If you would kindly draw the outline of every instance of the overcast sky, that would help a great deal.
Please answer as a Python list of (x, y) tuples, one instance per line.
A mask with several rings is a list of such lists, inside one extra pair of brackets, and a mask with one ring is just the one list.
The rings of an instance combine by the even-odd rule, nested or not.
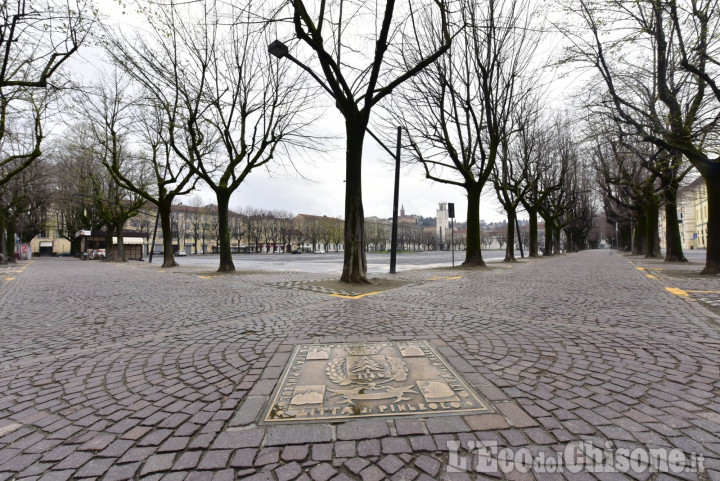
[[(247, 207), (289, 211), (294, 214), (302, 213), (343, 217), (345, 165), (344, 156), (344, 120), (334, 107), (329, 107), (324, 112), (316, 129), (323, 134), (334, 136), (338, 139), (335, 148), (321, 155), (306, 154), (292, 160), (301, 175), (291, 169), (272, 168), (272, 172), (262, 169), (253, 171), (231, 198), (230, 208), (237, 211)], [(427, 180), (421, 166), (402, 165), (400, 180), (400, 204), (404, 206), (406, 213), (435, 218), (439, 202), (454, 202), (458, 223), (466, 220), (467, 200), (463, 189)], [(390, 217), (392, 213), (394, 173), (393, 160), (370, 136), (366, 134), (363, 163), (363, 202), (366, 216)], [(138, 24), (138, 17), (130, 6), (123, 8), (114, 2), (103, 1), (100, 7), (102, 12), (121, 27)], [(100, 67), (102, 63), (100, 50), (86, 47), (75, 60), (73, 67), (86, 81), (92, 78), (93, 67)], [(486, 190), (481, 202), (481, 219), (490, 222), (505, 220), (505, 215), (496, 200), (491, 185)], [(201, 187), (194, 195), (180, 200), (189, 204), (194, 196), (198, 196), (206, 203), (214, 203), (214, 194), (209, 189)], [(308, 76), (297, 81), (313, 81)], [(378, 115), (381, 109), (377, 109), (373, 115)]]

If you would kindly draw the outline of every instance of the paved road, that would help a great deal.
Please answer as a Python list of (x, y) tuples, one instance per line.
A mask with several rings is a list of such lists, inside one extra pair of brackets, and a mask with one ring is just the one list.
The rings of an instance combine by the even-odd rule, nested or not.
[[(705, 472), (653, 473), (644, 470), (615, 473), (526, 473), (519, 464), (514, 471), (487, 473), (491, 479), (681, 479), (720, 480), (720, 319), (704, 307), (700, 297), (720, 290), (717, 279), (698, 278), (700, 264), (676, 265), (603, 251), (592, 251), (479, 270), (407, 270), (396, 276), (413, 284), (355, 300), (300, 289), (292, 282), (328, 277), (323, 273), (267, 273), (211, 277), (204, 266), (165, 270), (143, 263), (114, 264), (63, 259), (38, 259), (0, 270), (0, 479), (146, 479), (271, 480), (488, 479), (475, 473), (478, 441), (496, 442), (501, 453), (520, 452), (537, 459), (564, 450), (571, 441), (584, 440), (623, 461), (624, 452), (641, 454), (655, 448), (675, 449), (690, 461), (692, 453), (704, 455)], [(388, 418), (270, 427), (258, 423), (261, 409), (277, 383), (292, 349), (300, 343), (427, 339), (492, 406), (494, 414)], [(468, 472), (451, 472), (465, 461)], [(458, 444), (460, 452), (447, 451)]]
[[(296, 255), (292, 254), (234, 254), (233, 259), (237, 270), (293, 271), (319, 273), (342, 273), (343, 257), (342, 253), (329, 252), (324, 254), (316, 254), (308, 253)], [(448, 267), (452, 266), (452, 253), (448, 251), (432, 251), (407, 254), (398, 254), (397, 259), (396, 272), (422, 268)], [(180, 264), (186, 266), (194, 266), (217, 267), (219, 263), (219, 255), (192, 255), (184, 257), (177, 257), (176, 261)], [(373, 274), (385, 273), (389, 272), (390, 254), (367, 253), (368, 273)], [(483, 251), (483, 258), (488, 262), (500, 262), (504, 257), (504, 251)], [(459, 265), (465, 260), (465, 251), (455, 252), (455, 264)], [(519, 251), (515, 253), (519, 260), (520, 256)], [(152, 262), (157, 263), (157, 259)]]

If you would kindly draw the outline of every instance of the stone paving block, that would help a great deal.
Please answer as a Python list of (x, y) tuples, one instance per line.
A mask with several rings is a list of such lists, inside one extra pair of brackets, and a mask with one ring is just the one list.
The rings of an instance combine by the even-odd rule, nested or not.
[(309, 445), (291, 445), (284, 448), (282, 452), (281, 458), (286, 461), (301, 461), (305, 459), (308, 455), (309, 449)]
[(225, 468), (232, 452), (231, 450), (210, 450), (203, 455), (202, 459), (196, 469), (205, 470), (216, 470)]
[(260, 412), (270, 397), (264, 396), (249, 396), (244, 399), (242, 404), (235, 415), (231, 420), (229, 426), (245, 426), (254, 423), (260, 416)]
[(139, 461), (143, 461), (153, 454), (155, 451), (155, 449), (151, 447), (146, 447), (144, 448), (131, 448), (120, 458), (119, 463), (126, 463)]
[(411, 436), (409, 439), (413, 451), (423, 451), (432, 452), (438, 450), (433, 437), (429, 435), (425, 435), (423, 436)]
[(531, 428), (523, 430), (525, 434), (533, 443), (542, 445), (555, 443), (556, 439), (550, 434), (544, 430), (540, 428)]
[(532, 418), (515, 403), (513, 402), (502, 402), (500, 403), (496, 403), (495, 405), (509, 421), (514, 426), (519, 428), (536, 426), (539, 424)]
[(510, 426), (507, 422), (504, 416), (496, 414), (484, 414), (482, 415), (470, 415), (463, 418), (471, 430), (476, 431), (496, 430), (509, 428)]
[(162, 476), (161, 481), (184, 481), (188, 475), (189, 473), (186, 471), (177, 471), (173, 472), (167, 473)]
[(367, 440), (359, 441), (357, 448), (358, 456), (362, 457), (379, 456), (381, 451), (380, 441), (376, 439)]
[[(74, 452), (67, 457), (62, 460), (59, 464), (54, 467), (54, 469), (58, 470), (77, 469), (81, 467), (86, 463), (93, 457), (92, 454), (85, 452)], [(28, 463), (25, 467), (30, 464), (33, 463)]]
[(381, 440), (382, 448), (382, 452), (385, 454), (410, 453), (413, 451), (407, 439), (399, 437), (391, 437), (389, 438), (385, 438)]
[(353, 441), (339, 441), (334, 444), (335, 457), (344, 458), (351, 458), (356, 456), (356, 443)]
[[(64, 459), (76, 450), (76, 446), (66, 445), (60, 445), (49, 452), (42, 456), (41, 461), (46, 462), (60, 461)], [(4, 449), (0, 451), (0, 465), (3, 461), (2, 458), (2, 454), (5, 453), (14, 455), (12, 449)]]
[(396, 472), (400, 469), (405, 466), (405, 463), (396, 456), (391, 453), (380, 460), (377, 465), (384, 470), (387, 474), (392, 474)]
[(376, 466), (370, 466), (360, 472), (361, 479), (364, 481), (377, 481), (385, 479), (385, 473), (380, 469)]
[(399, 471), (393, 475), (390, 479), (393, 481), (411, 481), (417, 478), (419, 474), (418, 471), (408, 467), (409, 468), (404, 468)]
[(479, 393), (483, 396), (488, 400), (492, 402), (499, 401), (505, 401), (509, 399), (505, 392), (495, 386), (489, 385), (485, 385), (483, 386), (479, 386)]
[(116, 459), (110, 458), (102, 458), (98, 459), (96, 458), (91, 460), (77, 471), (74, 476), (79, 478), (86, 477), (101, 477), (116, 461)]
[(451, 433), (468, 432), (470, 429), (461, 416), (437, 416), (435, 417), (431, 417), (426, 420), (426, 424), (428, 431), (432, 434), (440, 434)]
[(244, 468), (248, 468), (253, 466), (253, 463), (258, 450), (253, 448), (247, 448), (243, 449), (238, 449), (230, 463), (231, 467)]
[(394, 420), (396, 429), (397, 435), (402, 436), (410, 435), (425, 434), (422, 424), (419, 419), (411, 418), (398, 418)]
[(230, 469), (227, 469), (215, 472), (212, 478), (212, 481), (234, 481), (235, 477), (234, 470)]
[(254, 463), (254, 467), (261, 467), (269, 465), (274, 465), (278, 463), (280, 455), (280, 448), (264, 448), (257, 453), (255, 459)]
[(332, 440), (332, 430), (329, 425), (315, 424), (310, 425), (299, 425), (273, 426), (269, 428), (265, 445), (272, 446), (295, 444), (318, 443), (328, 442)]
[(248, 394), (248, 397), (263, 396), (268, 396), (272, 393), (274, 389), (276, 384), (276, 380), (261, 380), (256, 382)]
[(330, 464), (325, 463), (321, 463), (310, 469), (309, 474), (313, 481), (326, 481), (328, 480), (337, 474), (337, 470), (333, 468)]
[(160, 472), (169, 471), (173, 464), (175, 458), (175, 454), (157, 454), (149, 457), (145, 462), (141, 471), (141, 475), (145, 475)]
[(53, 471), (46, 473), (38, 478), (39, 480), (44, 481), (65, 481), (72, 478), (74, 471), (72, 470), (67, 470), (63, 471)]
[(293, 462), (288, 464), (283, 465), (276, 469), (274, 472), (278, 479), (278, 481), (287, 481), (295, 479), (302, 473), (302, 469), (297, 462)]
[(363, 419), (365, 420), (350, 421), (337, 425), (337, 438), (340, 440), (357, 440), (386, 437), (390, 435), (388, 424), (384, 419)]
[(331, 461), (333, 453), (333, 444), (314, 444), (312, 447), (312, 459), (315, 461)]
[(189, 473), (185, 479), (187, 481), (212, 481), (214, 473), (209, 471), (194, 471)]
[(213, 449), (235, 449), (253, 447), (259, 447), (266, 432), (262, 429), (247, 429), (249, 430), (235, 431), (227, 431), (220, 433), (212, 446)]
[(357, 474), (371, 463), (365, 459), (361, 458), (353, 458), (345, 461), (344, 466), (348, 468), (352, 473)]
[(175, 471), (182, 471), (191, 470), (195, 468), (198, 464), (203, 453), (199, 451), (189, 451), (181, 454), (177, 460), (176, 460), (171, 469)]

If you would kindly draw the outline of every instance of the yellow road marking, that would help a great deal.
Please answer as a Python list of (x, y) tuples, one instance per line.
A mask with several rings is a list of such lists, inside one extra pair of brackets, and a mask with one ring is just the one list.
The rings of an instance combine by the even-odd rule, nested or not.
[(679, 288), (671, 287), (665, 287), (666, 290), (671, 293), (678, 296), (688, 297), (689, 299), (688, 291), (683, 290)]
[(646, 277), (652, 279), (657, 279), (658, 277), (654, 275), (650, 274), (646, 274)]
[(463, 277), (464, 276), (461, 275), (457, 276), (450, 276), (452, 277), (440, 276), (430, 277), (429, 280), (452, 280), (459, 279)]
[(665, 270), (662, 268), (650, 268), (640, 267), (636, 267), (637, 270), (651, 270), (660, 271)]
[(381, 293), (383, 291), (376, 291), (378, 292), (373, 292), (352, 296), (343, 295), (335, 293), (336, 294), (331, 294), (332, 297), (337, 297), (341, 298), (354, 299), (362, 298), (363, 297)]
[(16, 278), (14, 277), (9, 277), (5, 279), (8, 281), (16, 280)]

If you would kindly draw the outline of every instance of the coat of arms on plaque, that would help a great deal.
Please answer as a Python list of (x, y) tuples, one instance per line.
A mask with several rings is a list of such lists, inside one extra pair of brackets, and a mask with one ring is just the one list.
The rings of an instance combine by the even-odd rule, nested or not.
[(334, 420), (361, 417), (411, 415), (485, 413), (493, 411), (427, 341), (308, 344), (297, 346), (265, 412), (264, 423)]
[(333, 395), (344, 397), (345, 402), (352, 404), (358, 400), (375, 400), (396, 398), (395, 402), (410, 400), (403, 395), (416, 392), (412, 383), (406, 386), (383, 386), (393, 381), (402, 382), (407, 380), (408, 370), (402, 358), (385, 355), (364, 355), (356, 356), (349, 355), (336, 358), (327, 365), (326, 372), (331, 381), (340, 386), (358, 386), (353, 389), (328, 389)]

